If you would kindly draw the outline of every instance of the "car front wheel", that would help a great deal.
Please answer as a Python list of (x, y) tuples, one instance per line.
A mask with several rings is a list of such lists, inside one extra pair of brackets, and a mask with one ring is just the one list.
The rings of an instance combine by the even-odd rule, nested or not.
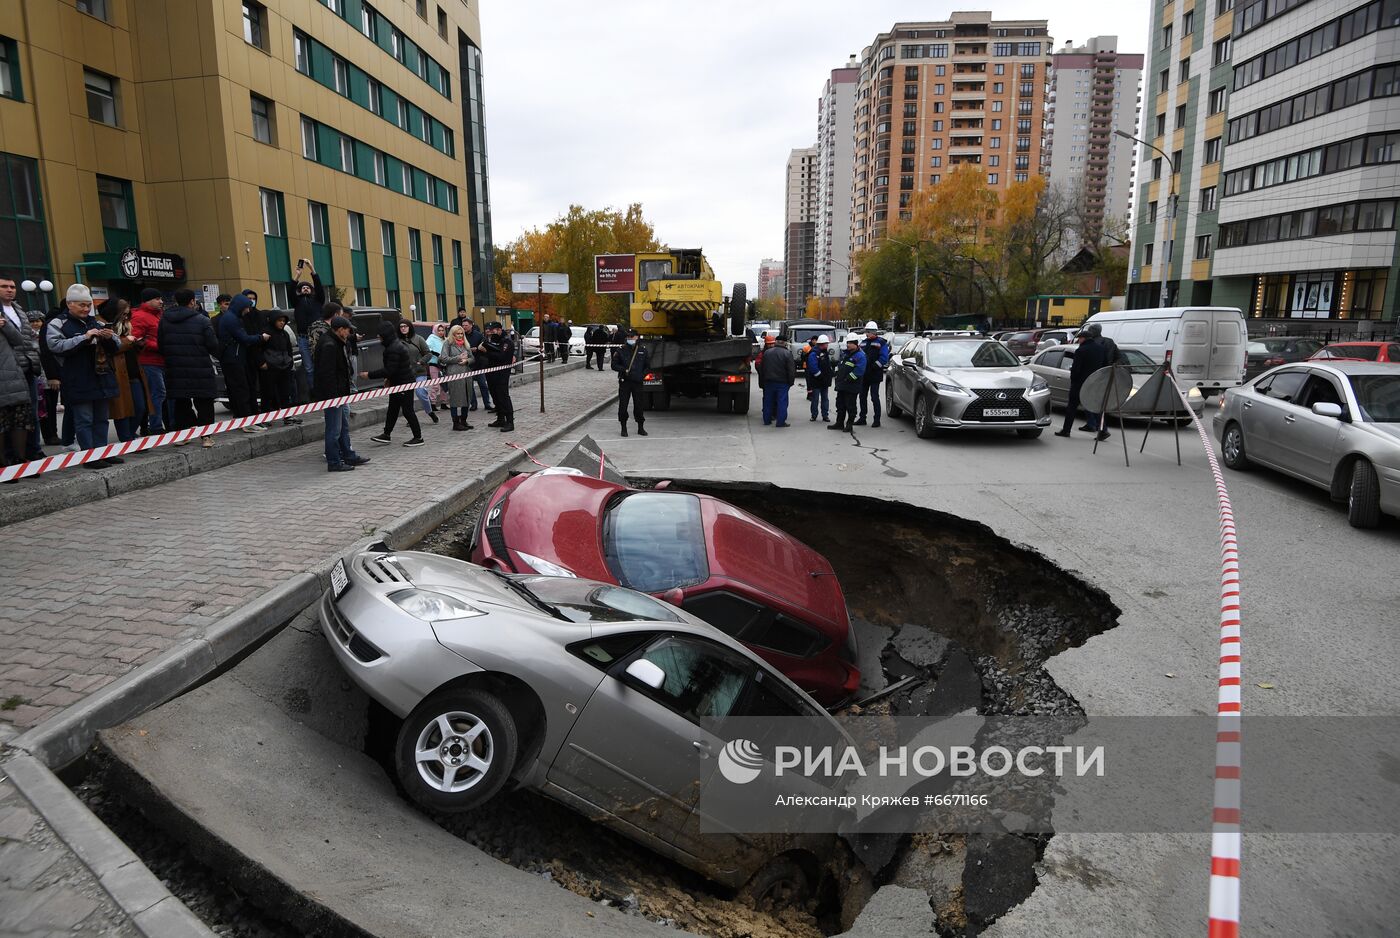
[(924, 439), (931, 439), (938, 433), (933, 421), (933, 405), (931, 399), (928, 395), (921, 394), (914, 399), (914, 416), (915, 428), (917, 436)]
[(739, 891), (739, 898), (759, 911), (778, 911), (790, 908), (799, 908), (805, 904), (810, 895), (811, 889), (806, 875), (799, 864), (790, 857), (778, 857), (756, 873)]
[(1353, 466), (1348, 501), (1348, 521), (1355, 528), (1376, 528), (1380, 521), (1379, 496), (1378, 480), (1373, 466), (1364, 459), (1358, 459)]
[(484, 804), (504, 786), (510, 775), (518, 749), (517, 726), (502, 701), (493, 694), (479, 690), (447, 690), (426, 698), (407, 718), (400, 729), (396, 751), (396, 771), (408, 798), (426, 809), (444, 812), (466, 811)]
[(1238, 424), (1232, 422), (1227, 426), (1222, 439), (1222, 452), (1225, 465), (1234, 470), (1242, 470), (1247, 468), (1250, 464), (1246, 454), (1242, 430)]

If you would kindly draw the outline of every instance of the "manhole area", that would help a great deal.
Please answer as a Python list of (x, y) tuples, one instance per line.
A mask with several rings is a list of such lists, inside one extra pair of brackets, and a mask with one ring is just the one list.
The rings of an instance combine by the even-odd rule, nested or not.
[[(1107, 595), (1030, 550), (1012, 544), (983, 525), (907, 504), (802, 491), (767, 485), (673, 482), (672, 489), (717, 496), (796, 536), (828, 557), (840, 579), (859, 636), (865, 695), (904, 682), (900, 688), (864, 706), (865, 713), (905, 716), (965, 713), (1078, 717), (1083, 711), (1048, 675), (1043, 664), (1052, 656), (1114, 626), (1119, 612)], [(811, 909), (770, 916), (742, 906), (705, 879), (538, 795), (516, 792), (481, 811), (439, 820), (443, 827), (503, 861), (547, 877), (581, 895), (698, 934), (723, 938), (746, 936), (814, 936), (837, 933), (841, 896), (828, 895)], [(945, 936), (975, 935), (1029, 895), (1037, 883), (1033, 868), (1049, 839), (1046, 835), (925, 833), (888, 838), (864, 852), (877, 886), (893, 883), (929, 894), (931, 929)], [(435, 530), (422, 548), (466, 559), (478, 505)], [(396, 721), (383, 712), (373, 724), (368, 752), (388, 767)]]

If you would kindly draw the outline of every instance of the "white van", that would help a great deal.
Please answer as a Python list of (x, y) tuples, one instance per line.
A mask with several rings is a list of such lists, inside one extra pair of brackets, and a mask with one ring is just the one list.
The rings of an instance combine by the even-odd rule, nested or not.
[(1169, 352), (1173, 372), (1179, 385), (1200, 387), (1204, 390), (1234, 387), (1243, 383), (1246, 363), (1247, 330), (1242, 312), (1235, 308), (1213, 307), (1174, 307), (1100, 312), (1088, 318), (1084, 324), (1097, 323), (1102, 327), (1103, 335), (1110, 338), (1121, 348), (1138, 350), (1159, 364), (1166, 360)]

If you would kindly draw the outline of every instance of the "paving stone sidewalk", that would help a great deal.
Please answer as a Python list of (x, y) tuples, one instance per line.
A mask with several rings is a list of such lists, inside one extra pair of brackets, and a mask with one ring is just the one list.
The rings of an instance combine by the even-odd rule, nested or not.
[(402, 420), (389, 447), (369, 442), (376, 429), (354, 431), (354, 448), (374, 461), (352, 473), (328, 474), (321, 444), (311, 444), (0, 528), (0, 551), (8, 573), (0, 587), (0, 721), (31, 727), (173, 646), (198, 635), (229, 612), (441, 492), (512, 455), (508, 441), (524, 445), (617, 392), (612, 374), (578, 369), (546, 378), (547, 415), (538, 413), (538, 384), (513, 387), (517, 431), (508, 435), (483, 426), (493, 417), (479, 410), (472, 415), (473, 432), (453, 432), (446, 413), (437, 425), (423, 419), (425, 447), (402, 448), (409, 435)]

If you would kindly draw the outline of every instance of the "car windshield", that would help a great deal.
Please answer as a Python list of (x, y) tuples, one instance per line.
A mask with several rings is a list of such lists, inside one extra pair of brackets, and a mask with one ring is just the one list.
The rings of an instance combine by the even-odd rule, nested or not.
[(829, 334), (829, 327), (795, 327), (789, 330), (788, 342), (793, 346), (800, 346), (817, 337), (825, 332)]
[(666, 492), (633, 492), (624, 494), (609, 507), (604, 516), (603, 545), (606, 564), (622, 585), (645, 592), (657, 592), (702, 582), (709, 576), (706, 546), (698, 497), (686, 493)]
[(1381, 374), (1379, 375), (1352, 375), (1349, 379), (1365, 420), (1375, 422), (1400, 423), (1400, 374)]
[(559, 617), (572, 622), (683, 621), (670, 607), (648, 596), (628, 589), (570, 577), (512, 576), (510, 580), (530, 593), (536, 600), (545, 605)]
[(1159, 366), (1143, 353), (1132, 349), (1119, 349), (1123, 363), (1127, 365), (1131, 373), (1149, 375), (1155, 372)]
[(995, 341), (970, 340), (962, 341), (935, 340), (927, 343), (925, 353), (925, 363), (930, 367), (939, 368), (982, 367), (990, 368), (1019, 366), (1020, 362), (1005, 346)]
[(1328, 347), (1328, 351), (1336, 357), (1374, 361), (1379, 359), (1380, 345), (1333, 345)]

